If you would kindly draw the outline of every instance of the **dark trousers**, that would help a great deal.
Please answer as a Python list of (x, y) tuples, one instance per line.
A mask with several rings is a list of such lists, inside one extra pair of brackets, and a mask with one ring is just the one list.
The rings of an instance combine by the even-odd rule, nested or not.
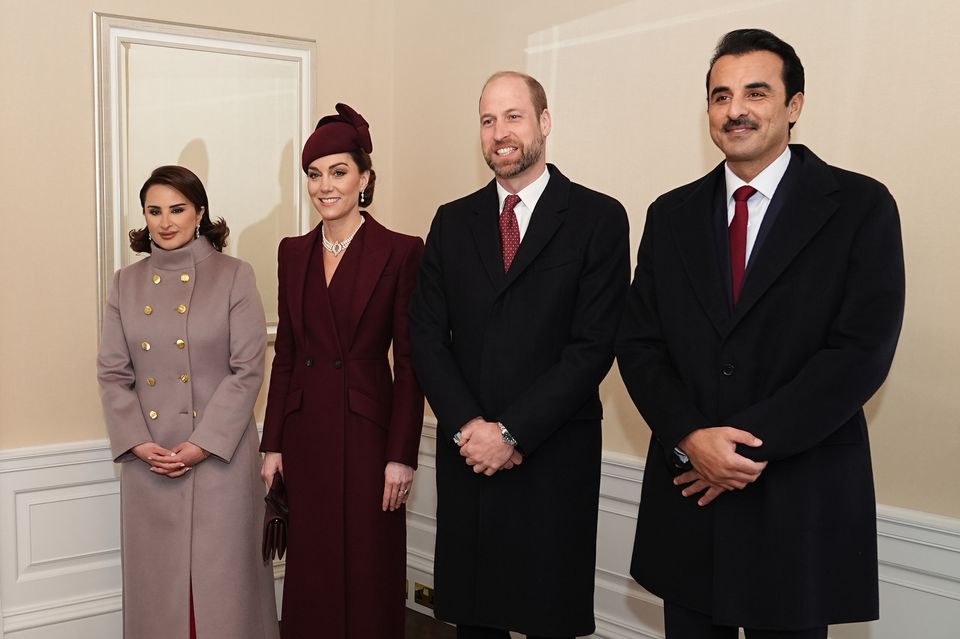
[[(510, 634), (508, 630), (481, 627), (471, 626), (457, 625), (457, 639), (510, 639)], [(575, 639), (572, 637), (546, 637), (531, 635), (527, 635), (527, 639)]]
[[(665, 639), (738, 639), (738, 627), (714, 625), (710, 616), (689, 609), (669, 602), (664, 602)], [(744, 632), (747, 639), (827, 639), (827, 626), (815, 628), (795, 631), (763, 630), (744, 628)]]

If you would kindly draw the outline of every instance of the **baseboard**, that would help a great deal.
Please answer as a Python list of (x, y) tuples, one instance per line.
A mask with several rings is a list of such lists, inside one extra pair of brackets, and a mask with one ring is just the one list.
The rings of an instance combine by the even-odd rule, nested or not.
[[(121, 616), (119, 532), (119, 482), (106, 440), (0, 451), (0, 639), (31, 639), (35, 637), (119, 637)], [(917, 636), (917, 619), (924, 619), (924, 639), (955, 639), (960, 625), (960, 520), (880, 504), (878, 510), (882, 621), (830, 629), (832, 639), (897, 639)], [(596, 589), (597, 638), (615, 639), (662, 638), (662, 603), (633, 582), (628, 569), (643, 471), (643, 459), (607, 451), (602, 461)], [(416, 583), (432, 588), (436, 519), (435, 467), (436, 423), (426, 422), (407, 522), (408, 607), (427, 613), (431, 612), (415, 598)], [(278, 597), (282, 587), (284, 562), (278, 562), (274, 568)]]

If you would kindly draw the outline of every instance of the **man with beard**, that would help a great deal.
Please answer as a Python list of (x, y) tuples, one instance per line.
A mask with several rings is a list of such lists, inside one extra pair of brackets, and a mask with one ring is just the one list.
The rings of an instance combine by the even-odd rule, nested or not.
[(602, 408), (597, 388), (612, 364), (614, 341), (629, 278), (628, 221), (618, 201), (569, 181), (543, 154), (552, 123), (543, 88), (535, 79), (517, 72), (501, 72), (491, 77), (483, 88), (479, 108), (482, 151), (496, 178), (477, 192), (440, 207), (432, 223), (410, 311), (414, 367), (438, 422), (437, 461), (437, 541), (435, 561), (435, 615), (457, 625), (459, 639), (507, 638), (510, 629), (534, 637), (571, 637), (594, 632), (593, 593), (600, 466)]
[(667, 639), (735, 639), (743, 626), (747, 638), (826, 639), (828, 624), (873, 620), (879, 615), (875, 500), (864, 405), (885, 379), (897, 345), (904, 305), (904, 265), (897, 207), (887, 188), (873, 179), (827, 165), (804, 146), (787, 144), (804, 102), (804, 71), (794, 48), (765, 30), (747, 29), (730, 32), (718, 44), (707, 75), (707, 112), (711, 137), (727, 159), (703, 178), (665, 194), (650, 206), (618, 342), (618, 361), (624, 382), (653, 434), (646, 462), (631, 571), (640, 584), (663, 599)]

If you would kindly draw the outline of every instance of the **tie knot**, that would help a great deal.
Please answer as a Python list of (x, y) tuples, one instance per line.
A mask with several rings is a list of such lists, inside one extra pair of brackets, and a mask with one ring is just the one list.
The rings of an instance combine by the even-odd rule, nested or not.
[(757, 189), (748, 185), (744, 185), (735, 190), (733, 197), (735, 202), (745, 202), (757, 192)]
[(509, 194), (505, 199), (503, 209), (503, 213), (513, 212), (517, 204), (521, 201), (520, 197), (514, 194)]

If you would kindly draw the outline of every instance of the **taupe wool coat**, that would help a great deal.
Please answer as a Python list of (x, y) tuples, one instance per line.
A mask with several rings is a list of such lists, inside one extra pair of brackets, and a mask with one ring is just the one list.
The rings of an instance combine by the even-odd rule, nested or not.
[[(253, 408), (264, 375), (265, 317), (250, 265), (216, 251), (204, 237), (171, 252), (155, 248), (149, 257), (116, 273), (105, 313), (98, 363), (103, 409), (115, 461), (120, 463), (122, 524), (124, 635), (130, 639), (188, 638), (191, 580), (198, 638), (273, 639), (278, 635), (272, 568), (259, 558), (264, 488), (259, 476), (260, 458)], [(188, 440), (212, 454), (179, 479), (156, 475), (129, 451), (136, 445), (152, 441), (169, 448)]]

